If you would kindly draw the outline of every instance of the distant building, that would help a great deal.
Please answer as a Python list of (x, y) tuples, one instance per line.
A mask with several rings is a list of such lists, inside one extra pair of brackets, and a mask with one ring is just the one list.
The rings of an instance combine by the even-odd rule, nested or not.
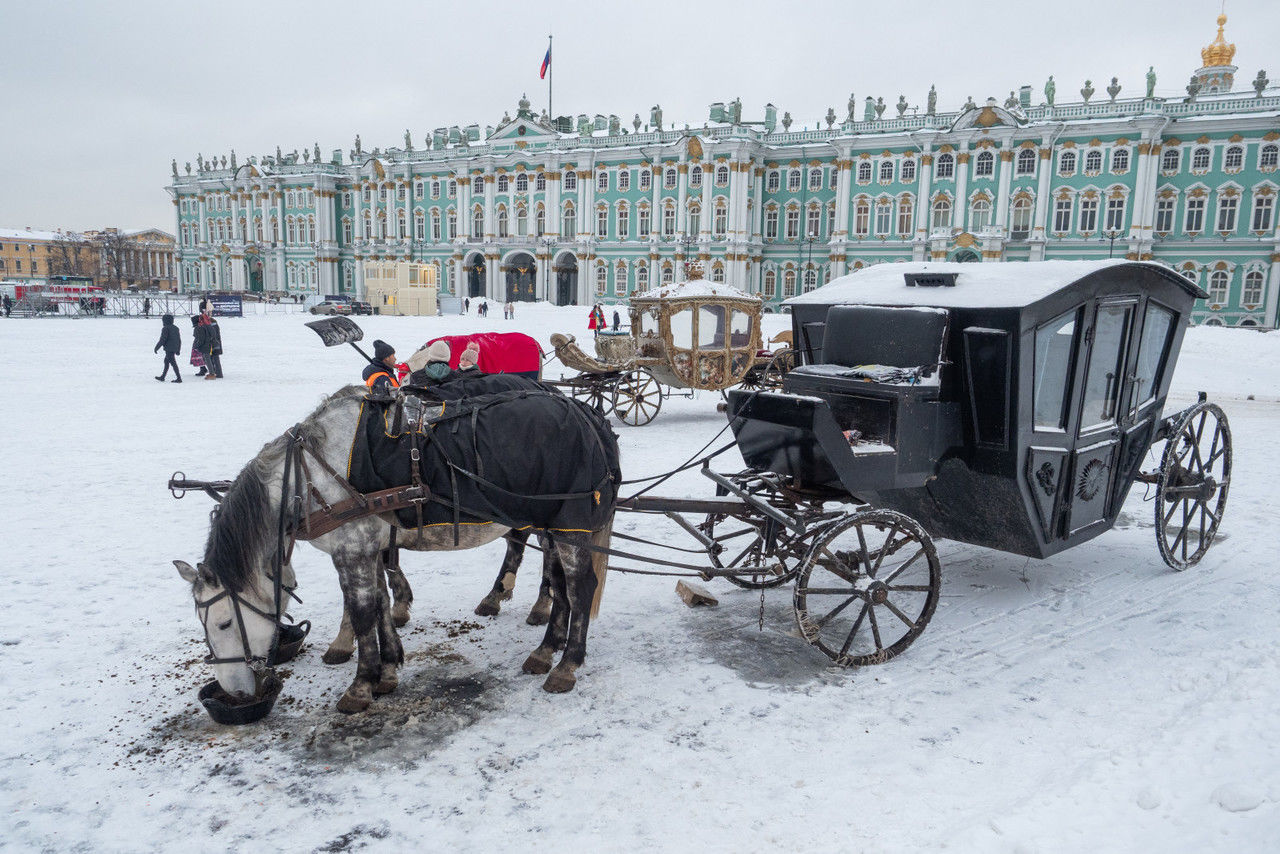
[(743, 121), (740, 102), (712, 104), (709, 123), (692, 130), (668, 127), (656, 106), (645, 125), (636, 114), (630, 133), (616, 116), (538, 117), (522, 97), (515, 113), (481, 136), (479, 127), (438, 129), (417, 149), (407, 132), (403, 147), (364, 150), (358, 137), (349, 153), (311, 151), (191, 165), (167, 187), (177, 207), (181, 287), (365, 293), (364, 266), (368, 261), (411, 261), (435, 269), (443, 294), (584, 304), (612, 301), (680, 276), (686, 260), (701, 259), (711, 281), (724, 281), (762, 296), (768, 306), (862, 266), (878, 262), (935, 259), (982, 261), (1124, 257), (1165, 263), (1210, 291), (1193, 316), (1203, 323), (1275, 327), (1280, 293), (1280, 236), (1276, 208), (1280, 146), (1280, 92), (1261, 71), (1245, 91), (1233, 91), (1235, 47), (1224, 40), (1225, 14), (1182, 96), (1156, 97), (1154, 71), (1137, 83), (1084, 84), (1078, 100), (1059, 102), (1053, 78), (1033, 97), (1032, 86), (940, 113), (932, 89), (924, 107), (869, 98), (827, 112), (825, 129), (791, 130), (791, 116), (768, 104), (762, 121)]
[(396, 315), (436, 315), (439, 307), (437, 269), (434, 265), (428, 265), (404, 262), (370, 261), (363, 264), (363, 278), (366, 288), (366, 298), (378, 313)]
[(172, 235), (157, 229), (124, 232), (111, 228), (100, 231), (79, 232), (0, 228), (0, 279), (46, 285), (52, 276), (90, 277), (96, 285), (113, 288), (143, 288), (176, 289), (175, 239)]

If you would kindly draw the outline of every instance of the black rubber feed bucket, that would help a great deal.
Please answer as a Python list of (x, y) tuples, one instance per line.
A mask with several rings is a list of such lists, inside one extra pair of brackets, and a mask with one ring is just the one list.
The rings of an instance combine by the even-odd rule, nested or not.
[(223, 691), (216, 680), (211, 681), (201, 688), (198, 695), (200, 701), (215, 722), (225, 725), (241, 725), (255, 722), (263, 718), (270, 712), (282, 689), (282, 682), (274, 672), (269, 672), (264, 680), (260, 696), (247, 702), (239, 703)]
[(280, 628), (280, 634), (275, 655), (268, 661), (269, 665), (275, 666), (289, 661), (298, 655), (309, 632), (311, 625), (309, 621), (304, 620), (295, 625), (285, 625)]

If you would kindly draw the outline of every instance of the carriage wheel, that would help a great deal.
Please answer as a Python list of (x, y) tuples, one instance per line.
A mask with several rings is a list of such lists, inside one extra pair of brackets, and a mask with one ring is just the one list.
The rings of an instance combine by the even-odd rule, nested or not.
[(623, 374), (615, 386), (612, 403), (615, 414), (625, 424), (632, 426), (642, 426), (652, 421), (660, 409), (662, 397), (661, 387), (657, 379), (645, 369), (636, 369)]
[(772, 357), (764, 369), (761, 380), (761, 387), (768, 389), (781, 389), (784, 376), (796, 367), (797, 355), (795, 350), (787, 349), (781, 351)]
[[(769, 519), (747, 520), (717, 514), (707, 515), (700, 529), (721, 547), (720, 553), (711, 555), (712, 564), (719, 570), (742, 570), (737, 573), (722, 576), (735, 585), (747, 589), (770, 589), (794, 580), (810, 544), (809, 537), (798, 537)], [(772, 534), (774, 546), (771, 550), (766, 547), (767, 537)]]
[(937, 606), (941, 582), (940, 564), (931, 538), (911, 517), (889, 510), (869, 510), (851, 514), (822, 533), (798, 574), (794, 597), (795, 611), (802, 636), (841, 666), (880, 664), (900, 655), (923, 631)]
[(599, 411), (602, 415), (606, 416), (613, 410), (614, 398), (610, 386), (595, 378), (586, 382), (574, 384), (571, 389), (571, 394), (575, 399), (585, 402)]
[(1171, 431), (1167, 440), (1156, 482), (1155, 523), (1158, 543), (1162, 558), (1171, 568), (1181, 571), (1199, 562), (1216, 537), (1224, 511), (1229, 486), (1232, 461), (1231, 434), (1225, 414), (1216, 404), (1201, 402), (1186, 411)]

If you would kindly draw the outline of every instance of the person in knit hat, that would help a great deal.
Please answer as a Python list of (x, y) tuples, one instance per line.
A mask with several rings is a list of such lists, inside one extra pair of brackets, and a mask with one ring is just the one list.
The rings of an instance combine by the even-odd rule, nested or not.
[(375, 340), (373, 345), (374, 351), (374, 361), (364, 368), (363, 379), (372, 392), (383, 394), (389, 394), (399, 386), (395, 371), (395, 351), (392, 346), (381, 340)]
[(429, 345), (427, 349), (427, 364), (413, 375), (413, 380), (416, 384), (425, 385), (440, 383), (449, 378), (452, 373), (450, 366), (451, 350), (448, 343), (443, 340), (437, 340)]
[(469, 343), (459, 358), (458, 372), (474, 372), (479, 373), (478, 365), (479, 353), (479, 348), (477, 343), (473, 341)]

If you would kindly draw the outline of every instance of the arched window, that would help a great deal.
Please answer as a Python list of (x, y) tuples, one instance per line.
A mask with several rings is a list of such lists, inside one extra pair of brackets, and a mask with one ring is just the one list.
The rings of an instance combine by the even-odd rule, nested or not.
[(1077, 168), (1077, 156), (1075, 151), (1067, 150), (1060, 153), (1058, 174), (1065, 177), (1074, 175)]
[(1243, 148), (1239, 146), (1229, 146), (1224, 153), (1224, 170), (1237, 171), (1242, 168), (1244, 152)]
[(482, 207), (478, 205), (473, 210), (473, 217), (471, 237), (477, 240), (484, 238), (484, 212)]
[(801, 185), (801, 172), (797, 169), (788, 169), (787, 186), (788, 192), (799, 192)]
[(722, 203), (718, 203), (715, 210), (714, 231), (716, 238), (723, 239), (727, 236), (727, 207)]
[(1177, 148), (1169, 148), (1162, 153), (1161, 168), (1163, 172), (1177, 172), (1180, 167), (1180, 150)]
[(668, 168), (664, 174), (664, 187), (667, 189), (674, 189), (677, 184), (677, 170), (673, 168)]
[(952, 178), (954, 175), (955, 158), (949, 153), (944, 153), (938, 156), (936, 167), (936, 178)]
[(687, 221), (688, 234), (692, 235), (696, 235), (700, 232), (701, 218), (701, 210), (700, 205), (696, 203), (689, 204)]
[(1035, 171), (1037, 159), (1037, 153), (1034, 149), (1024, 148), (1019, 151), (1016, 163), (1016, 175), (1033, 175)]
[(615, 267), (614, 288), (614, 295), (620, 297), (626, 295), (628, 279), (626, 263), (620, 260)]
[(977, 156), (975, 162), (975, 176), (980, 177), (991, 177), (994, 173), (994, 155), (989, 151), (982, 151)]
[(794, 205), (787, 207), (786, 214), (786, 240), (796, 240), (800, 238), (799, 229), (800, 212), (798, 208)]
[(1102, 152), (1097, 149), (1086, 152), (1084, 163), (1084, 173), (1087, 175), (1095, 175), (1101, 172), (1102, 164)]
[(1211, 152), (1209, 148), (1205, 147), (1199, 147), (1194, 150), (1192, 157), (1192, 169), (1199, 171), (1208, 170), (1211, 162)]
[(913, 232), (913, 198), (909, 195), (904, 195), (899, 199), (898, 208), (898, 234), (903, 237), (909, 237)]
[(536, 174), (535, 183), (535, 191), (542, 192), (546, 190), (546, 179), (544, 173), (540, 172)]
[(783, 276), (783, 297), (788, 298), (796, 295), (796, 273), (794, 269), (785, 269)]
[(1255, 270), (1245, 274), (1241, 300), (1246, 309), (1252, 309), (1262, 303), (1264, 275), (1261, 271)]
[(576, 218), (576, 211), (572, 202), (567, 202), (563, 209), (561, 234), (565, 239), (570, 240), (574, 239), (577, 233)]
[(647, 291), (649, 287), (649, 270), (647, 264), (641, 263), (636, 270), (636, 281), (635, 285), (636, 291), (641, 292)]
[(507, 193), (509, 190), (509, 178), (505, 173), (499, 175), (497, 178), (497, 192), (502, 193)]
[(868, 184), (872, 179), (872, 175), (873, 171), (871, 162), (868, 160), (861, 160), (858, 165), (856, 179), (859, 184)]
[(1127, 172), (1129, 167), (1129, 150), (1126, 148), (1117, 148), (1112, 151), (1111, 160), (1111, 172), (1118, 174)]
[(1227, 303), (1229, 291), (1229, 274), (1225, 271), (1219, 270), (1214, 272), (1209, 276), (1208, 301), (1212, 306), (1221, 306)]
[(989, 227), (991, 220), (991, 202), (985, 198), (978, 198), (970, 204), (970, 232), (977, 234), (985, 232)]
[(729, 170), (727, 166), (723, 165), (718, 165), (715, 171), (715, 185), (719, 187), (723, 187), (727, 186), (729, 178)]
[[(809, 170), (808, 176), (808, 186), (809, 190), (815, 192), (821, 190), (822, 184), (822, 171), (819, 167), (814, 167)], [(727, 181), (727, 171), (726, 173), (726, 183)]]
[(1011, 238), (1017, 240), (1023, 240), (1029, 238), (1033, 209), (1032, 200), (1024, 196), (1014, 200), (1011, 213)]
[(523, 203), (516, 205), (516, 225), (515, 232), (517, 236), (522, 237), (528, 236), (528, 216), (527, 207)]
[(909, 158), (902, 161), (901, 169), (901, 181), (904, 183), (910, 183), (916, 181), (916, 160)]
[(771, 193), (779, 191), (780, 186), (780, 173), (774, 169), (768, 172), (766, 180), (766, 191)]
[(817, 272), (812, 269), (806, 269), (803, 278), (803, 291), (807, 293), (814, 290), (816, 288), (817, 280)]
[(515, 184), (516, 193), (524, 193), (528, 191), (528, 175), (522, 172), (517, 174)]
[(763, 296), (767, 299), (773, 299), (776, 294), (776, 273), (772, 270), (764, 272), (763, 279)]
[(778, 235), (778, 220), (779, 214), (776, 206), (771, 205), (765, 209), (764, 238), (772, 240), (777, 239)]
[(621, 192), (626, 192), (630, 190), (630, 179), (631, 173), (629, 169), (622, 168), (617, 172), (617, 189)]
[(673, 268), (670, 262), (664, 262), (661, 271), (661, 284), (670, 284), (673, 280)]
[(702, 186), (703, 174), (702, 166), (696, 165), (689, 170), (689, 184), (691, 188), (699, 188)]
[(931, 220), (931, 227), (933, 230), (950, 228), (951, 218), (951, 204), (949, 199), (944, 196), (939, 196), (933, 202), (931, 211), (932, 215)]
[(474, 177), (473, 182), (472, 190), (475, 195), (484, 195), (484, 177), (479, 175)]
[(542, 203), (539, 203), (536, 208), (535, 215), (535, 234), (540, 237), (545, 234), (545, 209)]
[(624, 202), (620, 202), (617, 207), (617, 240), (625, 240), (629, 238), (629, 210), (628, 205)]
[(597, 183), (596, 188), (598, 192), (607, 192), (609, 189), (609, 174), (607, 170), (601, 169), (596, 176)]
[(432, 179), (430, 187), (431, 199), (438, 199), (440, 196), (441, 182), (437, 179)]
[(573, 170), (569, 169), (565, 171), (563, 178), (563, 188), (566, 192), (571, 191), (576, 191), (577, 178), (576, 174)]
[(1275, 144), (1268, 144), (1261, 147), (1259, 157), (1259, 168), (1266, 170), (1274, 170), (1280, 161), (1280, 147)]
[(711, 273), (711, 281), (714, 283), (723, 283), (725, 280), (725, 274), (723, 264), (717, 260), (712, 266)]
[(602, 262), (597, 265), (595, 278), (596, 288), (596, 295), (602, 297), (606, 295), (607, 288), (608, 270), (606, 265)]
[(894, 165), (892, 160), (885, 159), (880, 162), (879, 171), (879, 181), (886, 184), (892, 182), (893, 178)]

